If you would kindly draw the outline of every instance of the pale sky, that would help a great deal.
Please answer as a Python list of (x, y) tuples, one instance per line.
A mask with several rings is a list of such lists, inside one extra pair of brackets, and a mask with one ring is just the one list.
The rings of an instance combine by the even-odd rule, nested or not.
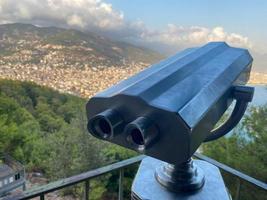
[(261, 60), (266, 60), (266, 69), (267, 67), (267, 25), (267, 0), (185, 0), (187, 1), (178, 0), (72, 0), (0, 0), (0, 23), (24, 22), (42, 26), (56, 26), (74, 28), (86, 31), (91, 31), (106, 35), (116, 39), (124, 40), (130, 42), (155, 49), (167, 53), (172, 53), (184, 48), (201, 45), (210, 41), (225, 41), (234, 46), (247, 48)]
[(188, 0), (184, 1), (180, 0), (163, 0), (159, 1), (153, 0), (136, 0), (132, 1), (120, 0), (107, 0), (107, 2), (113, 5), (113, 8), (122, 11), (125, 15), (125, 19), (133, 21), (140, 19), (148, 26), (155, 29), (164, 29), (167, 24), (174, 24), (178, 26), (190, 27), (191, 26), (197, 26), (206, 27), (211, 29), (218, 26), (223, 27), (226, 32), (239, 34), (247, 37), (254, 43), (258, 44), (263, 43), (267, 44), (267, 0), (216, 0)]

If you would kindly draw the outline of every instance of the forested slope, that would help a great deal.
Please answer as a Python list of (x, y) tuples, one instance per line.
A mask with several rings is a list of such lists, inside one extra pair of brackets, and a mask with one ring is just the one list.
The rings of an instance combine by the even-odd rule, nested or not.
[[(60, 93), (56, 91), (27, 82), (20, 82), (5, 80), (0, 80), (0, 151), (8, 153), (26, 165), (28, 171), (36, 171), (41, 172), (51, 181), (57, 179), (81, 173), (81, 172), (136, 155), (133, 152), (117, 146), (97, 140), (88, 134), (86, 127), (85, 104), (87, 100), (74, 96)], [(249, 112), (230, 137), (225, 137), (213, 142), (203, 145), (203, 153), (217, 160), (263, 181), (266, 182), (267, 172), (267, 153), (266, 149), (267, 139), (267, 105), (259, 107), (252, 107)], [(91, 194), (92, 199), (116, 199), (117, 183), (118, 173), (113, 173), (91, 182), (93, 190)], [(247, 200), (252, 199), (264, 199), (266, 196), (266, 192), (255, 189), (255, 187), (242, 183), (241, 199)], [(129, 194), (130, 185), (135, 173), (136, 167), (125, 170), (125, 195)], [(227, 185), (234, 195), (236, 187), (236, 179), (231, 176), (224, 174)], [(82, 190), (78, 188), (68, 191), (75, 195), (81, 195)]]
[[(28, 169), (32, 169), (41, 170), (51, 174), (54, 169), (49, 168), (48, 162), (58, 162), (53, 164), (63, 167), (72, 164), (67, 162), (78, 162), (82, 164), (82, 160), (90, 161), (91, 167), (96, 166), (99, 161), (98, 150), (101, 146), (97, 141), (90, 137), (85, 128), (85, 114), (84, 110), (85, 100), (74, 96), (59, 93), (50, 89), (38, 86), (32, 83), (1, 80), (0, 85), (0, 134), (1, 132), (0, 147), (1, 151), (7, 152), (27, 165)], [(62, 160), (57, 158), (65, 158), (62, 154), (66, 154), (70, 157), (66, 160)], [(83, 154), (77, 154), (77, 152), (83, 152)]]
[[(224, 137), (217, 140), (203, 145), (203, 153), (215, 159), (220, 162), (230, 166), (250, 176), (260, 180), (266, 183), (267, 181), (267, 109), (267, 104), (260, 106), (253, 107), (255, 106), (250, 107), (247, 113), (239, 124), (233, 131), (233, 133), (229, 136)], [(244, 181), (241, 181), (240, 199), (245, 200), (267, 200), (267, 192), (259, 189), (255, 186), (249, 184)], [(237, 183), (237, 179), (230, 174), (223, 173), (225, 182), (227, 186), (230, 190), (232, 194), (236, 194)]]
[[(76, 174), (101, 166), (108, 163), (127, 158), (136, 154), (132, 152), (116, 146), (105, 143), (96, 139), (89, 135), (86, 126), (85, 104), (87, 100), (67, 94), (62, 94), (56, 91), (27, 82), (21, 82), (6, 80), (0, 80), (0, 151), (8, 153), (18, 160), (25, 164), (28, 172), (33, 171), (42, 172), (50, 181)], [(117, 174), (107, 176), (105, 181), (100, 181), (93, 182), (95, 191), (91, 194), (97, 197), (108, 194), (110, 199), (113, 194), (107, 190), (112, 190), (116, 191), (117, 186), (116, 181)], [(126, 180), (125, 184), (129, 185), (134, 173), (129, 173), (128, 178), (126, 173)], [(77, 193), (76, 189), (71, 192)]]

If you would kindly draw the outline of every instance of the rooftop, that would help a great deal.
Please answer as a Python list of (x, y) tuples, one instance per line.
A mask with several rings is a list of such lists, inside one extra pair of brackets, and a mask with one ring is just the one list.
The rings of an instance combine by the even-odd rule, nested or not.
[(6, 164), (2, 163), (1, 165), (0, 163), (0, 180), (3, 176), (4, 177), (13, 173), (14, 172), (12, 168)]

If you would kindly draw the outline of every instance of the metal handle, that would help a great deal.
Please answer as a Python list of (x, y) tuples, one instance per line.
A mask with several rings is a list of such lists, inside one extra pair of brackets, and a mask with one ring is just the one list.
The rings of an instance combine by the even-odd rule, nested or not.
[(243, 86), (235, 86), (234, 88), (233, 95), (235, 100), (236, 98), (236, 103), (233, 111), (227, 121), (217, 128), (212, 130), (210, 134), (203, 142), (207, 142), (215, 140), (225, 135), (233, 129), (239, 122), (243, 116), (247, 108), (248, 104), (248, 102), (251, 102), (254, 94), (254, 89), (253, 87)]

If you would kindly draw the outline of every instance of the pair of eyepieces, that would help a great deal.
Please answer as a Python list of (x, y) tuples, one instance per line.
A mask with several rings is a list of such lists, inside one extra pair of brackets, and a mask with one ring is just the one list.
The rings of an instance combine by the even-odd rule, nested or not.
[(93, 117), (88, 123), (88, 128), (91, 133), (95, 136), (102, 139), (108, 140), (114, 138), (116, 134), (123, 133), (127, 141), (134, 149), (142, 152), (150, 146), (154, 142), (158, 135), (158, 129), (154, 122), (149, 119), (149, 117), (138, 117), (130, 123), (126, 124), (120, 114), (116, 111), (112, 109), (108, 109)]

